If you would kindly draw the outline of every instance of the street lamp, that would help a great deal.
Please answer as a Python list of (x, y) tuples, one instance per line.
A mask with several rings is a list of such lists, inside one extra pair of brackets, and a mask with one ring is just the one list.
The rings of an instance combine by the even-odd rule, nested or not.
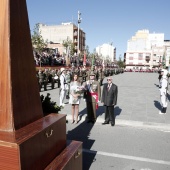
[(82, 18), (80, 18), (81, 14), (78, 10), (78, 46), (77, 51), (79, 56), (79, 52), (80, 42), (79, 38), (80, 39), (79, 37), (80, 35), (79, 29), (79, 25), (81, 22)]

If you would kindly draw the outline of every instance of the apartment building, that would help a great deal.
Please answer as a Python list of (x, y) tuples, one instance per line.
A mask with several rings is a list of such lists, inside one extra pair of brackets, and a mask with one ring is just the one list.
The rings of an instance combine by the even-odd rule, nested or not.
[(96, 53), (100, 56), (105, 60), (108, 59), (112, 62), (114, 62), (116, 58), (116, 49), (112, 44), (108, 44), (106, 43), (100, 46), (96, 47)]
[(167, 65), (165, 66), (169, 66), (169, 57), (165, 54), (169, 53), (169, 42), (167, 41), (165, 46), (164, 35), (163, 33), (149, 33), (149, 30), (139, 30), (127, 43), (127, 50), (124, 56), (124, 58), (127, 70), (128, 69), (146, 69), (159, 68), (162, 64), (163, 61), (166, 60), (165, 64)]
[(170, 40), (164, 40), (164, 46), (165, 50), (164, 48), (165, 53), (165, 57), (166, 55), (165, 60), (166, 66), (170, 66)]
[[(44, 41), (48, 42), (48, 46), (49, 48), (53, 48), (57, 51), (62, 54), (64, 51), (65, 50), (64, 47), (62, 49), (61, 46), (63, 42), (63, 41), (68, 39), (72, 41), (74, 43), (76, 51), (77, 54), (78, 50), (78, 27), (74, 24), (70, 22), (68, 23), (63, 23), (60, 25), (51, 25), (39, 24), (39, 31), (41, 32), (42, 38), (43, 36)], [(85, 39), (86, 41), (85, 32), (81, 29), (79, 29), (79, 48), (80, 52), (83, 52), (85, 48)]]

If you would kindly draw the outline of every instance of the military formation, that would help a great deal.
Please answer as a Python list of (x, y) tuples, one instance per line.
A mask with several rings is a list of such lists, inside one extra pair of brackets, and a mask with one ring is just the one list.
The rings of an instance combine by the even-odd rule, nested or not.
[[(96, 66), (94, 66), (90, 68), (88, 68), (84, 65), (83, 67), (77, 67), (73, 66), (69, 68), (66, 68), (66, 82), (68, 85), (68, 87), (70, 83), (73, 78), (74, 73), (77, 73), (79, 77), (79, 80), (81, 83), (82, 84), (88, 80), (89, 80), (90, 72), (93, 71), (95, 75), (95, 81), (96, 79), (99, 83), (101, 87), (102, 85), (103, 79), (106, 77), (115, 75), (121, 73), (125, 72), (124, 71), (123, 69), (113, 68), (104, 68)], [(43, 88), (44, 91), (47, 91), (47, 85), (51, 87), (51, 89), (54, 89), (55, 85), (58, 88), (60, 88), (60, 80), (61, 70), (59, 69), (46, 68), (45, 70), (41, 69), (38, 71), (36, 76), (37, 76), (39, 87), (40, 92)], [(67, 93), (66, 98), (68, 98), (68, 94)]]

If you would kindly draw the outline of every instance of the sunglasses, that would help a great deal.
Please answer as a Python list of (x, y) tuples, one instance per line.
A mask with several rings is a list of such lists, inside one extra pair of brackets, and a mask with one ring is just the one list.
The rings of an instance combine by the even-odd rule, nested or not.
[(111, 81), (111, 79), (107, 79), (107, 81)]

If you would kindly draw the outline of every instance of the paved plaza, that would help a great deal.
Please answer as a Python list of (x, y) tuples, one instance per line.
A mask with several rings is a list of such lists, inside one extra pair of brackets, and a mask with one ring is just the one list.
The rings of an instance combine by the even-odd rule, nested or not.
[[(158, 73), (146, 73), (128, 72), (124, 72), (126, 73), (115, 75), (113, 77), (113, 81), (118, 87), (118, 97), (117, 106), (115, 107), (116, 125), (135, 126), (143, 126), (149, 128), (156, 128), (161, 129), (170, 130), (170, 105), (168, 104), (167, 113), (166, 115), (158, 115), (160, 108), (161, 110), (160, 99), (160, 94), (158, 86)], [(50, 93), (51, 100), (57, 102), (59, 105), (59, 90), (56, 84), (56, 88), (52, 90), (50, 86), (48, 86), (47, 91), (43, 92), (43, 88), (41, 93), (45, 96), (48, 93)], [(85, 121), (86, 113), (86, 103), (82, 98), (79, 111), (79, 118), (82, 120), (78, 123)], [(59, 112), (67, 115), (67, 120), (71, 122), (71, 105), (67, 104), (69, 100), (65, 99), (66, 106)], [(100, 102), (99, 107), (97, 111), (97, 123), (102, 123), (104, 120), (104, 108)], [(170, 95), (168, 95), (168, 102), (169, 103), (170, 99)], [(106, 77), (103, 82), (106, 83)]]
[[(125, 73), (113, 76), (114, 83), (118, 85), (118, 100), (116, 108), (115, 106), (116, 123), (114, 127), (107, 125), (101, 125), (104, 120), (104, 108), (100, 102), (97, 112), (97, 120), (95, 124), (87, 123), (85, 119), (86, 115), (86, 102), (81, 100), (79, 118), (82, 120), (77, 124), (71, 124), (71, 107), (68, 103), (61, 111), (60, 114), (67, 114), (67, 139), (81, 141), (83, 142), (83, 170), (170, 170), (170, 143), (169, 145), (170, 137), (169, 135), (170, 131), (170, 104), (168, 106), (166, 115), (159, 115), (159, 110), (161, 109), (160, 100), (160, 94), (158, 86), (158, 73)], [(42, 94), (51, 93), (51, 100), (59, 103), (59, 90), (58, 88), (51, 90), (49, 85), (47, 92), (40, 92)], [(168, 100), (170, 100), (170, 96), (168, 94)], [(104, 83), (106, 83), (106, 79), (105, 77)], [(66, 104), (69, 100), (65, 100)]]

